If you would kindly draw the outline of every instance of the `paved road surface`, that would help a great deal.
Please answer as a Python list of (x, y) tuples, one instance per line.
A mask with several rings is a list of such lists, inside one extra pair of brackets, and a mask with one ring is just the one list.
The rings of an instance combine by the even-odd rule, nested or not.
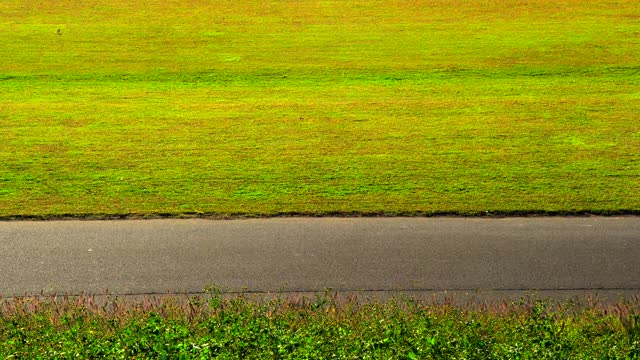
[(175, 220), (76, 221), (34, 221), (0, 222), (0, 294), (5, 296), (40, 293), (80, 293), (149, 294), (171, 292), (198, 292), (208, 285), (214, 284), (229, 290), (270, 291), (310, 291), (328, 288), (345, 291), (407, 291), (416, 293), (445, 290), (452, 291), (519, 292), (528, 289), (568, 293), (594, 289), (603, 292), (640, 294), (640, 217), (529, 218), (283, 218), (216, 221), (199, 219)]

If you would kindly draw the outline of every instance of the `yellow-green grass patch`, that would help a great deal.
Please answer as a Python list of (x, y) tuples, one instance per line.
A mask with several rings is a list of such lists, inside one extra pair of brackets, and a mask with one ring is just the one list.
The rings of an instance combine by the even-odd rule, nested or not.
[(18, 217), (211, 214), (216, 216), (306, 214), (634, 213), (640, 211), (640, 32), (636, 2), (467, 1), (215, 1), (149, 1), (132, 4), (124, 1), (73, 1), (50, 3), (11, 0), (0, 3), (0, 140), (0, 218)]

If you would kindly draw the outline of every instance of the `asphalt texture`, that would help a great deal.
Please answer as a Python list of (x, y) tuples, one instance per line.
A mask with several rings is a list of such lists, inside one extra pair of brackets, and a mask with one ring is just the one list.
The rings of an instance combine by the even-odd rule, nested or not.
[(5, 296), (32, 294), (131, 294), (198, 293), (211, 284), (227, 291), (266, 292), (310, 292), (330, 289), (343, 292), (395, 293), (425, 294), (437, 292), (502, 294), (536, 290), (546, 293), (571, 294), (590, 291), (612, 294), (640, 294), (640, 217), (416, 218), (285, 218), (226, 220), (186, 219), (159, 220), (45, 221), (0, 221), (0, 295)]

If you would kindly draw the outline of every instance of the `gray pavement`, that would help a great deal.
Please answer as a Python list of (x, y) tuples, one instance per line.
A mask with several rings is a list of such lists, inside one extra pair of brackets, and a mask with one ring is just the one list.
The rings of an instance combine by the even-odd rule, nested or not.
[(180, 219), (169, 220), (63, 221), (0, 221), (0, 294), (5, 296), (44, 293), (95, 294), (156, 294), (170, 292), (201, 292), (205, 286), (215, 285), (231, 291), (278, 291), (307, 292), (331, 288), (337, 291), (381, 293), (405, 292), (422, 294), (447, 291), (453, 293), (521, 294), (524, 290), (537, 290), (551, 294), (578, 294), (585, 291), (608, 293), (640, 294), (640, 217), (571, 217), (455, 218), (440, 217), (436, 218), (285, 218), (230, 220)]

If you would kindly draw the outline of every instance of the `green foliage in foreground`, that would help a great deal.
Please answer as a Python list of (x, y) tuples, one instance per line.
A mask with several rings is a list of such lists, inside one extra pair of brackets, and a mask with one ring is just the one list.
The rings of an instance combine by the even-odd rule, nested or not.
[(47, 1), (2, 0), (0, 10), (0, 218), (17, 217), (155, 215), (188, 216), (375, 214), (403, 215), (512, 213), (640, 213), (640, 50), (637, 0), (579, 1), (356, 0), (172, 1), (87, 0)]
[(120, 300), (111, 300), (98, 304), (91, 298), (22, 298), (5, 301), (0, 308), (0, 358), (217, 358), (401, 359), (637, 359), (640, 353), (640, 307), (638, 302), (621, 301), (611, 305), (590, 304), (586, 305), (567, 304), (550, 306), (549, 302), (532, 299), (489, 306), (459, 307), (448, 304), (426, 304), (408, 298), (380, 303), (363, 303), (352, 300), (339, 301), (333, 296), (318, 296), (314, 299), (305, 298), (250, 301), (244, 297), (225, 298), (212, 292), (210, 297), (150, 299), (128, 304)]

